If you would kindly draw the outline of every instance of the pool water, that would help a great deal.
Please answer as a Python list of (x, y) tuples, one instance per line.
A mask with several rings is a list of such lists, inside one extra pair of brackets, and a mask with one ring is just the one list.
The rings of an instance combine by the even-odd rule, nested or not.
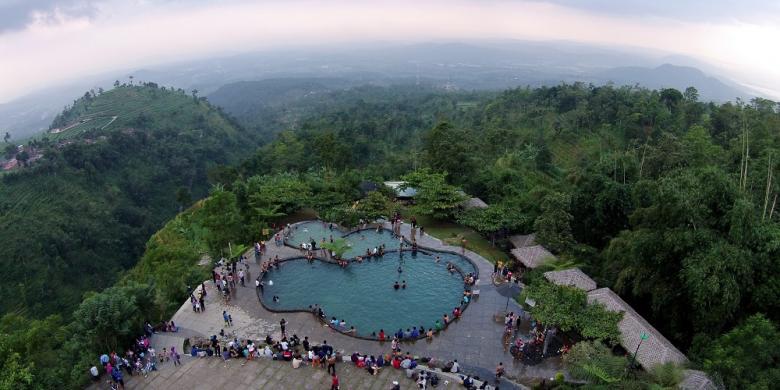
[[(414, 256), (409, 252), (391, 252), (381, 258), (360, 263), (352, 262), (344, 269), (337, 265), (316, 260), (311, 263), (302, 258), (282, 263), (280, 269), (270, 271), (263, 276), (265, 283), (263, 301), (270, 309), (285, 310), (306, 310), (310, 305), (319, 304), (323, 309), (328, 320), (335, 316), (339, 320), (345, 320), (347, 330), (351, 326), (355, 326), (358, 336), (368, 336), (382, 329), (389, 335), (401, 329), (424, 326), (430, 328), (446, 314), (452, 317), (452, 310), (460, 304), (464, 287), (461, 275), (457, 272), (451, 273), (447, 270), (446, 263), (457, 258), (469, 262), (458, 255), (449, 253), (428, 254), (419, 252)], [(406, 280), (407, 288), (395, 290), (392, 284)], [(273, 295), (279, 296), (279, 302), (272, 302)], [(435, 262), (435, 254), (441, 257), (439, 262)]]
[[(302, 242), (310, 243), (313, 239), (317, 243), (316, 247), (319, 248), (323, 239), (327, 242), (331, 239), (344, 238), (352, 248), (345, 253), (344, 258), (352, 259), (358, 256), (364, 256), (367, 249), (372, 249), (384, 244), (386, 251), (398, 251), (400, 243), (399, 238), (392, 238), (392, 232), (383, 228), (378, 232), (374, 229), (365, 229), (345, 235), (336, 228), (330, 229), (330, 224), (319, 221), (308, 221), (294, 225), (292, 230), (286, 242), (290, 245), (299, 248)], [(450, 262), (457, 266), (464, 274), (474, 272), (474, 267), (468, 260), (461, 256), (447, 253), (421, 249), (422, 252), (440, 256), (442, 263)], [(406, 250), (410, 249), (410, 244), (406, 241)]]
[(304, 242), (309, 243), (313, 240), (316, 241), (316, 247), (320, 249), (323, 238), (327, 242), (332, 239), (344, 238), (351, 247), (345, 254), (345, 258), (352, 258), (365, 255), (367, 249), (372, 249), (383, 244), (385, 245), (385, 250), (398, 250), (400, 243), (398, 238), (393, 238), (391, 231), (384, 229), (380, 229), (378, 233), (373, 229), (367, 229), (347, 235), (343, 235), (342, 232), (335, 228), (331, 231), (328, 225), (321, 222), (313, 221), (295, 224), (286, 242), (291, 246), (298, 247)]

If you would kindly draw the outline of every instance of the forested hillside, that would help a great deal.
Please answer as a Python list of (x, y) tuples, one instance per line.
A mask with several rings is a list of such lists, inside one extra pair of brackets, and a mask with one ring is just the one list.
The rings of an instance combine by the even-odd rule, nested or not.
[[(598, 87), (576, 84), (547, 88), (510, 90), (494, 99), (486, 98), (464, 105), (457, 94), (445, 94), (407, 106), (384, 103), (373, 105), (360, 103), (302, 124), (296, 131), (283, 133), (233, 173), (232, 178), (264, 172), (293, 170), (301, 173), (313, 168), (360, 169), (363, 178), (397, 179), (403, 173), (422, 167), (449, 174), (450, 183), (486, 200), (491, 206), (487, 211), (455, 217), (487, 233), (514, 231), (522, 233), (536, 232), (538, 240), (556, 253), (564, 264), (580, 266), (603, 286), (610, 286), (694, 360), (733, 389), (753, 385), (764, 388), (778, 378), (776, 342), (765, 353), (755, 354), (749, 349), (776, 338), (780, 297), (780, 245), (777, 172), (780, 119), (778, 103), (762, 99), (722, 104), (700, 102), (696, 89), (659, 91), (632, 87)], [(424, 117), (433, 128), (423, 132), (409, 130)], [(405, 133), (394, 128), (391, 123), (404, 123)], [(742, 377), (749, 369), (754, 377)]]
[(88, 93), (57, 117), (52, 127), (61, 129), (76, 124), (68, 130), (43, 136), (30, 142), (43, 157), (4, 175), (0, 184), (0, 262), (7, 278), (0, 288), (0, 311), (21, 313), (36, 317), (57, 313), (67, 315), (81, 301), (83, 293), (111, 286), (123, 271), (133, 266), (143, 252), (144, 243), (164, 222), (190, 203), (206, 194), (208, 188), (206, 172), (211, 165), (232, 163), (252, 150), (252, 138), (204, 100), (150, 84), (139, 86), (123, 85), (102, 93)]
[[(116, 286), (85, 298), (71, 322), (56, 316), (30, 322), (30, 331), (20, 329), (26, 318), (10, 315), (0, 321), (0, 348), (10, 351), (0, 365), (6, 378), (12, 367), (28, 373), (43, 369), (37, 378), (49, 384), (65, 376), (69, 387), (82, 383), (90, 361), (107, 348), (122, 349), (143, 317), (155, 321), (167, 318), (186, 297), (186, 285), (204, 278), (204, 269), (195, 265), (203, 252), (221, 256), (229, 244), (247, 244), (259, 238), (260, 230), (301, 208), (313, 209), (326, 219), (348, 223), (396, 208), (379, 193), (358, 204), (361, 181), (405, 178), (432, 191), (452, 195), (459, 188), (488, 202), (488, 210), (458, 213), (459, 196), (440, 197), (433, 209), (418, 211), (460, 222), (499, 240), (507, 233), (537, 233), (537, 238), (568, 265), (578, 264), (602, 286), (611, 287), (690, 357), (696, 367), (709, 371), (731, 388), (766, 388), (780, 377), (778, 331), (780, 233), (776, 174), (780, 119), (778, 104), (762, 99), (720, 105), (699, 101), (696, 89), (681, 91), (573, 84), (547, 88), (510, 90), (498, 95), (440, 91), (417, 87), (365, 87), (325, 92), (315, 98), (297, 97), (277, 107), (272, 116), (280, 120), (266, 129), (273, 140), (257, 149), (237, 143), (246, 136), (206, 103), (180, 93), (157, 90), (162, 98), (187, 101), (191, 111), (173, 111), (143, 126), (127, 124), (123, 131), (91, 132), (93, 141), (47, 151), (45, 159), (3, 179), (2, 258), (13, 282), (2, 286), (4, 313), (23, 303), (44, 315), (78, 302), (77, 291), (110, 285), (119, 271), (142, 259)], [(205, 170), (213, 186), (209, 197), (175, 218), (149, 240), (141, 257), (142, 242), (180, 206), (206, 193)], [(52, 356), (32, 354), (28, 346), (42, 333), (54, 334)], [(243, 125), (258, 132), (264, 124), (251, 116), (242, 116)], [(114, 313), (99, 329), (89, 331), (103, 312)], [(199, 129), (198, 136), (181, 136), (184, 129)], [(234, 165), (244, 151), (256, 153)], [(21, 363), (14, 353), (31, 357)], [(244, 111), (252, 102), (241, 102)]]
[(295, 131), (285, 132), (241, 167), (235, 175), (291, 170), (302, 172), (312, 168), (360, 169), (365, 177), (395, 178), (420, 166), (451, 173), (450, 182), (498, 207), (515, 211), (522, 232), (538, 231), (541, 239), (559, 254), (580, 264), (601, 283), (617, 290), (675, 342), (687, 348), (698, 334), (712, 336), (734, 325), (751, 313), (762, 312), (776, 320), (780, 279), (771, 272), (760, 272), (777, 268), (780, 257), (774, 244), (780, 237), (776, 196), (780, 189), (774, 177), (778, 159), (780, 117), (777, 104), (763, 99), (719, 105), (699, 101), (697, 90), (650, 90), (633, 87), (599, 87), (576, 84), (547, 88), (510, 90), (495, 98), (461, 93), (418, 93), (414, 87), (337, 92), (319, 100), (345, 102), (339, 109), (323, 107), (317, 117), (302, 122)]

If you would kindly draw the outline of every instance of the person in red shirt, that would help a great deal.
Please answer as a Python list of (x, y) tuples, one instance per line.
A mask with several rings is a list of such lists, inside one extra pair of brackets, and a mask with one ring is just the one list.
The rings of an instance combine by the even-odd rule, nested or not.
[(386, 337), (383, 329), (380, 329), (379, 335), (378, 336), (378, 340), (381, 341), (385, 341), (386, 339)]
[(339, 390), (339, 379), (335, 372), (332, 375), (332, 383), (331, 390)]

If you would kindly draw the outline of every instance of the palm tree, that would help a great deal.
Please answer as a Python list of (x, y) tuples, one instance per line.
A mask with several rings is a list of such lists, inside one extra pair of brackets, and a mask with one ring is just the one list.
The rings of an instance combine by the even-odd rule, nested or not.
[(340, 238), (331, 242), (327, 242), (321, 245), (323, 248), (327, 249), (335, 254), (334, 257), (338, 259), (342, 259), (343, 255), (350, 249), (350, 245), (348, 243), (346, 239)]

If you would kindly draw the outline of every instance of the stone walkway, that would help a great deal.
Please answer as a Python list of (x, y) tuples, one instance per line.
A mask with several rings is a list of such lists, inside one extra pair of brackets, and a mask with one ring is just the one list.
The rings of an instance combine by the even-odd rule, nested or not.
[[(492, 378), (494, 369), (499, 362), (504, 363), (508, 377), (515, 382), (502, 381), (500, 389), (517, 388), (521, 384), (529, 384), (535, 380), (553, 378), (556, 372), (563, 371), (561, 360), (557, 358), (547, 359), (539, 365), (527, 366), (513, 359), (502, 343), (503, 324), (494, 320), (496, 313), (503, 313), (508, 299), (500, 294), (490, 280), (493, 268), (491, 263), (467, 249), (464, 253), (478, 268), (481, 281), (479, 298), (474, 299), (461, 317), (431, 341), (424, 340), (402, 343), (403, 352), (444, 360), (458, 359), (465, 372), (484, 378)], [(346, 355), (356, 352), (372, 355), (389, 352), (390, 344), (346, 336), (322, 325), (310, 313), (275, 313), (265, 310), (258, 301), (254, 286), (254, 279), (260, 270), (256, 262), (249, 266), (246, 287), (239, 287), (229, 303), (223, 303), (210, 280), (205, 283), (207, 290), (205, 313), (194, 313), (188, 300), (173, 318), (181, 330), (177, 333), (163, 333), (155, 335), (152, 340), (156, 350), (174, 345), (179, 349), (185, 337), (198, 336), (206, 337), (219, 333), (221, 328), (239, 338), (262, 339), (269, 333), (276, 339), (280, 337), (279, 321), (283, 318), (288, 321), (287, 334), (296, 334), (302, 339), (307, 335), (312, 343), (320, 343), (325, 340)], [(276, 388), (269, 381), (281, 380), (287, 376), (276, 372), (285, 372), (286, 364), (279, 362), (271, 368), (244, 370), (252, 374), (245, 374), (231, 368), (223, 370), (222, 364), (199, 362), (204, 359), (186, 358), (195, 362), (170, 371), (175, 373), (154, 373), (161, 378), (139, 381), (130, 388), (217, 388), (238, 385), (234, 388)], [(380, 375), (377, 380), (365, 380), (362, 371), (353, 377), (348, 369), (342, 377), (342, 388), (389, 388), (390, 380)], [(322, 384), (328, 381), (306, 367), (289, 379), (289, 386), (277, 388), (328, 388)], [(417, 239), (420, 246), (432, 249), (461, 253), (461, 248), (453, 247), (429, 235)], [(271, 243), (263, 259), (272, 258), (277, 255), (281, 258), (300, 257), (300, 251), (286, 246), (276, 246)], [(222, 310), (227, 310), (233, 317), (234, 326), (225, 328), (222, 319)], [(388, 369), (382, 375), (391, 376), (403, 375), (402, 371)], [(411, 225), (403, 224), (402, 235), (410, 237)], [(508, 310), (518, 312), (519, 306), (510, 298)], [(346, 382), (356, 380), (356, 387), (347, 387)], [(250, 249), (248, 256), (252, 260), (255, 254)]]
[[(177, 389), (200, 390), (227, 389), (235, 390), (254, 389), (330, 389), (331, 379), (324, 368), (314, 368), (310, 366), (302, 366), (298, 369), (293, 369), (291, 363), (266, 359), (257, 359), (242, 366), (243, 360), (230, 360), (226, 366), (220, 358), (195, 358), (183, 356), (183, 365), (175, 368), (170, 362), (162, 364), (159, 370), (150, 374), (145, 378), (141, 376), (124, 376), (126, 389)], [(358, 389), (363, 390), (388, 390), (394, 381), (398, 381), (402, 389), (411, 389), (416, 388), (414, 381), (406, 378), (403, 370), (383, 369), (376, 376), (372, 376), (362, 369), (358, 369), (351, 363), (338, 363), (336, 368), (342, 390)], [(455, 389), (463, 387), (450, 378), (442, 378), (438, 389)]]

